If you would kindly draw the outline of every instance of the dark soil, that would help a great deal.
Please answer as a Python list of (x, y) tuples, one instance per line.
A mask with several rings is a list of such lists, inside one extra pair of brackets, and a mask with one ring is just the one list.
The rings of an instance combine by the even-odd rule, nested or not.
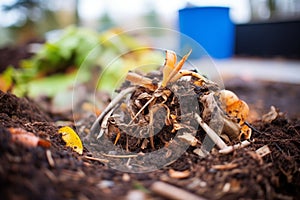
[[(210, 199), (300, 199), (300, 108), (298, 104), (300, 97), (300, 85), (280, 83), (251, 81), (247, 82), (240, 79), (233, 79), (225, 82), (226, 88), (233, 91), (250, 105), (252, 125), (259, 131), (254, 131), (252, 137), (255, 141), (250, 146), (227, 155), (222, 155), (213, 150), (209, 156), (202, 158), (192, 152), (193, 148), (188, 148), (186, 152), (173, 163), (158, 170), (147, 173), (126, 173), (112, 169), (104, 161), (88, 159), (93, 156), (85, 147), (83, 155), (79, 155), (66, 146), (61, 137), (57, 132), (59, 128), (55, 122), (59, 119), (72, 119), (72, 117), (57, 115), (39, 107), (42, 102), (36, 102), (27, 98), (19, 98), (9, 93), (0, 92), (0, 193), (1, 199), (127, 199), (134, 199), (132, 194), (137, 194), (145, 199), (167, 199), (153, 191), (150, 186), (157, 181), (162, 181), (203, 198)], [(48, 149), (40, 146), (31, 148), (12, 142), (9, 130), (11, 128), (22, 128), (44, 139), (51, 141), (51, 147)], [(0, 73), (10, 64), (18, 67), (20, 59), (27, 58), (31, 56), (26, 45), (23, 47), (2, 49), (0, 53)], [(261, 116), (268, 111), (272, 104), (285, 113), (270, 123), (261, 122)], [(256, 156), (255, 151), (265, 145), (269, 146), (271, 153), (261, 158)], [(178, 171), (188, 171), (189, 175), (184, 178), (173, 178), (170, 169)], [(228, 166), (232, 166), (226, 169), (217, 168), (217, 166)], [(16, 55), (13, 59), (11, 55)]]
[[(178, 159), (170, 165), (156, 171), (147, 173), (126, 173), (111, 169), (103, 162), (91, 160), (85, 156), (93, 156), (85, 149), (83, 155), (79, 155), (66, 146), (64, 142), (57, 133), (58, 128), (53, 121), (54, 117), (50, 118), (46, 111), (41, 110), (36, 102), (26, 98), (18, 98), (11, 94), (0, 92), (0, 195), (4, 199), (128, 199), (134, 190), (148, 199), (166, 199), (152, 191), (150, 186), (156, 181), (162, 181), (204, 198), (211, 199), (300, 199), (300, 121), (297, 99), (288, 95), (298, 95), (299, 85), (288, 85), (277, 83), (266, 83), (256, 82), (255, 87), (240, 81), (239, 83), (229, 83), (227, 87), (237, 93), (240, 97), (248, 102), (257, 115), (251, 124), (260, 132), (254, 132), (252, 138), (256, 140), (249, 147), (235, 151), (228, 155), (222, 155), (214, 151), (209, 156), (202, 158), (192, 152), (191, 147)], [(29, 148), (17, 143), (12, 143), (8, 127), (20, 127), (40, 137), (51, 141), (52, 146), (48, 149), (41, 147)], [(286, 114), (279, 117), (271, 123), (265, 123), (260, 120), (260, 113), (267, 111), (270, 105), (276, 105)], [(253, 152), (264, 145), (269, 145), (271, 153), (261, 159)], [(170, 174), (170, 169), (181, 171), (187, 170), (191, 173), (183, 179), (173, 178)], [(217, 169), (216, 165), (226, 165), (235, 164), (232, 169)], [(49, 162), (49, 150), (53, 159), (54, 163)]]
[(33, 41), (22, 45), (14, 46), (7, 46), (0, 48), (0, 61), (1, 59), (0, 66), (0, 73), (4, 71), (7, 67), (8, 66), (14, 66), (15, 68), (19, 68), (20, 66), (20, 62), (22, 59), (26, 59), (31, 57), (33, 54), (34, 53), (30, 53), (30, 44), (35, 41)]
[(226, 89), (234, 91), (240, 98), (245, 100), (251, 106), (251, 110), (255, 110), (256, 114), (256, 118), (264, 113), (268, 112), (270, 106), (274, 105), (282, 111), (286, 113), (290, 118), (294, 118), (299, 117), (300, 113), (300, 108), (298, 99), (300, 98), (300, 84), (293, 84), (278, 82), (274, 82), (251, 80), (245, 80), (238, 78), (233, 78), (235, 79), (225, 80)]

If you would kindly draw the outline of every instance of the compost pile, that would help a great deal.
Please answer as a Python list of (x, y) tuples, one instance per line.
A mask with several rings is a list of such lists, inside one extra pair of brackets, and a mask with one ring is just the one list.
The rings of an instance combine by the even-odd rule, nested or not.
[[(241, 141), (242, 138), (250, 139), (252, 131), (249, 124), (245, 121), (249, 113), (249, 108), (247, 104), (236, 96), (233, 92), (219, 88), (217, 84), (209, 80), (198, 73), (188, 70), (181, 69), (188, 56), (188, 53), (177, 63), (177, 57), (175, 52), (166, 51), (166, 60), (164, 65), (161, 70), (144, 75), (132, 72), (128, 73), (125, 81), (118, 94), (101, 114), (95, 122), (87, 139), (86, 145), (88, 149), (99, 157), (105, 158), (99, 154), (115, 154), (110, 157), (115, 157), (122, 158), (114, 165), (118, 166), (122, 165), (121, 160), (126, 163), (125, 170), (129, 167), (131, 172), (143, 172), (153, 169), (154, 163), (160, 163), (159, 168), (165, 166), (161, 163), (169, 164), (175, 161), (190, 145), (195, 147), (194, 153), (204, 157), (213, 147), (215, 143), (222, 153), (229, 153), (234, 149), (250, 145), (249, 141)], [(113, 142), (114, 145), (119, 145), (121, 149), (110, 148), (106, 145)], [(123, 155), (123, 152), (133, 152), (138, 154)], [(241, 143), (234, 146), (229, 146), (225, 143), (231, 144), (236, 142)], [(104, 135), (110, 141), (100, 138)], [(131, 156), (131, 160), (121, 159)], [(142, 154), (157, 151), (155, 154)], [(134, 157), (140, 154), (136, 159)]]
[[(9, 93), (0, 92), (0, 168), (1, 196), (8, 199), (133, 199), (138, 197), (142, 199), (174, 199), (174, 195), (180, 199), (189, 197), (197, 199), (235, 199), (239, 198), (254, 199), (296, 199), (300, 197), (298, 189), (300, 185), (300, 126), (299, 117), (292, 119), (274, 107), (262, 117), (252, 120), (251, 124), (247, 122), (248, 105), (228, 90), (222, 90), (214, 83), (196, 72), (180, 71), (180, 67), (184, 62), (185, 57), (176, 66), (176, 60), (170, 51), (164, 67), (161, 71), (143, 75), (135, 73), (129, 73), (117, 96), (110, 103), (98, 118), (85, 119), (85, 128), (91, 128), (88, 134), (80, 132), (84, 147), (82, 156), (67, 145), (58, 131), (61, 126), (61, 120), (71, 120), (67, 122), (75, 129), (71, 116), (58, 116), (48, 110), (39, 108), (39, 103), (27, 98), (19, 98)], [(31, 146), (15, 139), (18, 134), (25, 132), (32, 134), (38, 138), (38, 142)], [(143, 173), (126, 173), (126, 167), (137, 171), (151, 171)], [(216, 134), (218, 139), (206, 137), (211, 130)], [(205, 142), (207, 138), (216, 144), (215, 149)], [(147, 167), (160, 163), (164, 163), (155, 170)], [(229, 146), (231, 150), (225, 154), (219, 150)], [(231, 108), (231, 99), (238, 103)], [(120, 166), (123, 171), (111, 169)], [(247, 94), (253, 99), (255, 92)], [(248, 145), (242, 147), (243, 141)], [(172, 66), (170, 70), (165, 66)], [(115, 146), (121, 151), (116, 151)]]

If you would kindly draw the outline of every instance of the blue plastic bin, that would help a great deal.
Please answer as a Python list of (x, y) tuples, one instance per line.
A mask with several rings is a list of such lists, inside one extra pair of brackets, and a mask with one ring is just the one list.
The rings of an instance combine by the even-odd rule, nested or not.
[[(211, 57), (220, 59), (232, 57), (234, 50), (234, 46), (235, 28), (234, 24), (231, 20), (229, 14), (229, 7), (192, 7), (190, 8), (186, 8), (179, 10), (179, 28), (180, 32), (186, 35), (180, 38), (180, 48), (182, 52), (186, 52), (190, 49), (193, 49), (192, 58), (199, 58), (203, 55), (203, 51), (195, 43), (199, 43), (207, 52)], [(185, 36), (190, 36), (193, 40), (189, 39)]]

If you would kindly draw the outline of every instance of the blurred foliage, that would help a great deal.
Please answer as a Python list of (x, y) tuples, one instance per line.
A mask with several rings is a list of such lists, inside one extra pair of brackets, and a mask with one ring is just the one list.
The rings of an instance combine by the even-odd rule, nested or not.
[(112, 19), (108, 12), (106, 12), (99, 18), (98, 22), (99, 26), (98, 29), (100, 31), (105, 31), (112, 28), (117, 26), (116, 22)]
[(129, 70), (133, 69), (139, 66), (149, 71), (165, 61), (162, 52), (157, 52), (149, 49), (147, 44), (143, 44), (132, 36), (125, 33), (118, 29), (112, 29), (102, 33), (98, 33), (88, 29), (73, 27), (74, 26), (63, 29), (59, 35), (43, 44), (32, 58), (21, 61), (21, 69), (16, 69), (12, 66), (8, 67), (6, 71), (0, 75), (0, 80), (6, 80), (7, 85), (0, 89), (5, 90), (12, 89), (13, 92), (19, 96), (27, 95), (33, 97), (42, 95), (53, 96), (70, 88), (74, 85), (74, 80), (78, 84), (89, 84), (89, 88), (97, 88), (100, 90), (112, 91)]
[[(62, 28), (67, 25), (74, 24), (78, 23), (76, 4), (75, 3), (74, 9), (70, 9), (70, 11), (58, 10), (58, 5), (57, 1), (47, 0), (16, 0), (1, 4), (3, 5), (0, 8), (5, 17), (14, 18), (7, 25), (6, 29), (8, 29), (12, 33), (11, 38), (13, 38), (15, 43), (22, 43), (27, 42), (30, 40), (35, 40), (38, 38), (42, 38), (44, 33), (50, 30)], [(9, 40), (5, 43), (2, 44), (9, 44)], [(63, 13), (63, 19), (61, 16)]]

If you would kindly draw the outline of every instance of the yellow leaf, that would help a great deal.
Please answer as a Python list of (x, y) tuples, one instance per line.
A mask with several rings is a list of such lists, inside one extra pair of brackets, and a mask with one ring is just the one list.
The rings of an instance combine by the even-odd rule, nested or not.
[(70, 147), (76, 152), (80, 154), (84, 153), (83, 152), (83, 146), (81, 140), (77, 134), (73, 129), (68, 126), (63, 126), (65, 127), (60, 128), (58, 132), (58, 133), (62, 134), (62, 139), (66, 142), (66, 146)]

